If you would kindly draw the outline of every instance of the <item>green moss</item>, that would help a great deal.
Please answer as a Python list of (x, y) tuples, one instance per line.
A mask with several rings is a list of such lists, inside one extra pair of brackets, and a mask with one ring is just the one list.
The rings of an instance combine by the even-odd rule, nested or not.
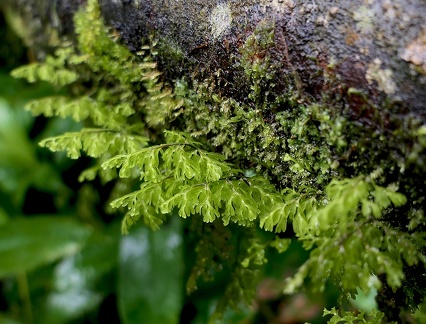
[[(198, 213), (205, 223), (212, 222), (211, 233), (200, 233), (194, 273), (189, 277), (188, 291), (196, 290), (196, 281), (207, 274), (215, 256), (233, 270), (222, 304), (239, 296), (250, 299), (257, 268), (264, 262), (263, 251), (270, 243), (260, 242), (254, 226), (278, 232), (286, 232), (288, 220), (292, 222), (296, 236), (305, 241), (306, 249), (313, 249), (312, 257), (288, 283), (288, 291), (300, 286), (308, 274), (313, 277), (321, 290), (330, 274), (340, 281), (344, 292), (354, 292), (357, 286), (367, 289), (371, 273), (385, 273), (390, 287), (397, 288), (403, 278), (402, 260), (411, 266), (424, 262), (419, 249), (421, 238), (417, 233), (411, 237), (406, 231), (407, 227), (418, 232), (425, 230), (423, 206), (424, 200), (425, 131), (418, 119), (409, 115), (392, 117), (389, 107), (375, 107), (357, 89), (348, 89), (348, 96), (358, 96), (365, 100), (357, 117), (343, 101), (329, 93), (315, 99), (303, 93), (297, 73), (291, 70), (286, 89), (276, 90), (278, 66), (272, 64), (271, 54), (274, 49), (275, 27), (272, 21), (262, 21), (246, 40), (238, 55), (231, 58), (235, 69), (241, 72), (244, 97), (228, 97), (218, 89), (214, 73), (204, 79), (186, 78), (177, 81), (170, 87), (163, 83), (154, 60), (156, 49), (153, 41), (136, 56), (112, 40), (101, 20), (96, 1), (90, 0), (86, 11), (76, 14), (77, 50), (60, 50), (56, 58), (20, 71), (31, 79), (47, 79), (58, 84), (68, 84), (72, 93), (79, 98), (55, 98), (32, 104), (31, 110), (48, 115), (70, 116), (77, 120), (85, 120), (91, 128), (45, 141), (52, 149), (66, 149), (72, 157), (78, 157), (81, 150), (99, 159), (96, 166), (82, 177), (92, 179), (98, 172), (104, 179), (129, 178), (134, 181), (116, 180), (119, 186), (138, 190), (114, 200), (113, 206), (128, 208), (123, 229), (141, 217), (152, 228), (157, 228), (175, 207), (183, 218)], [(173, 54), (171, 64), (184, 59), (180, 50), (162, 40), (158, 48)], [(228, 225), (230, 221), (247, 227), (241, 228), (233, 227), (232, 242), (220, 241), (220, 252), (210, 248), (220, 239), (230, 236)], [(60, 71), (61, 78), (51, 76), (43, 70), (47, 65)], [(372, 259), (365, 255), (364, 236), (372, 248)], [(194, 219), (195, 233), (207, 226)], [(364, 263), (361, 277), (356, 268), (361, 256)], [(226, 252), (226, 245), (239, 246), (235, 253)], [(402, 237), (405, 249), (396, 248), (398, 237)], [(167, 132), (164, 145), (164, 128), (187, 133)], [(330, 86), (339, 81), (325, 75)], [(327, 260), (327, 266), (320, 267), (321, 260)], [(199, 165), (203, 158), (206, 164), (204, 169)], [(262, 175), (275, 184), (274, 189)], [(260, 176), (252, 177), (253, 169)], [(147, 148), (148, 142), (158, 144)]]

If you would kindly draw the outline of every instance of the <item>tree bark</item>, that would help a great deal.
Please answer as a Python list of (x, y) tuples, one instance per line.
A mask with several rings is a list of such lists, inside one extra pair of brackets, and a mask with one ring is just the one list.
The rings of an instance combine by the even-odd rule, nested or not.
[[(302, 97), (320, 99), (325, 93), (340, 94), (347, 105), (356, 113), (360, 108), (360, 96), (346, 94), (349, 88), (355, 88), (367, 96), (370, 102), (381, 106), (385, 101), (398, 107), (399, 112), (414, 112), (424, 119), (426, 107), (426, 4), (423, 0), (393, 1), (386, 0), (366, 1), (359, 0), (327, 1), (273, 0), (216, 1), (197, 0), (187, 1), (161, 0), (136, 1), (126, 0), (100, 0), (101, 8), (107, 23), (117, 31), (131, 50), (138, 51), (143, 38), (153, 33), (167, 46), (168, 51), (160, 52), (160, 62), (168, 78), (174, 79), (183, 75), (202, 76), (220, 70), (224, 72), (220, 76), (227, 85), (226, 92), (239, 99), (245, 94), (240, 87), (241, 81), (230, 58), (238, 54), (241, 46), (259, 24), (271, 23), (275, 25), (274, 46), (269, 53), (279, 73), (277, 91), (284, 91), (295, 85), (302, 93)], [(58, 36), (72, 35), (72, 14), (83, 4), (84, 0), (6, 0), (2, 7), (18, 12), (25, 27), (27, 43), (38, 50), (40, 56), (47, 50), (49, 43)], [(327, 71), (327, 78), (338, 80), (339, 88), (330, 88), (321, 71)], [(170, 50), (180, 54), (178, 58), (171, 57)]]
[[(293, 109), (292, 97), (300, 105), (318, 104), (342, 114), (354, 124), (365, 128), (365, 133), (353, 133), (360, 138), (350, 138), (347, 152), (339, 155), (333, 150), (332, 158), (345, 170), (339, 176), (348, 177), (362, 173), (367, 174), (383, 164), (383, 170), (388, 173), (383, 184), (398, 183), (402, 192), (409, 198), (409, 203), (385, 221), (404, 232), (413, 218), (423, 214), (426, 155), (424, 144), (418, 145), (415, 135), (408, 134), (426, 123), (426, 2), (422, 0), (346, 0), (336, 1), (314, 0), (310, 1), (292, 0), (100, 0), (102, 14), (106, 22), (132, 52), (138, 52), (150, 35), (159, 40), (157, 59), (165, 81), (171, 83), (186, 76), (188, 80), (202, 82), (207, 80), (214, 85), (213, 92), (227, 98), (231, 98), (248, 106), (257, 104), (250, 100), (251, 82), (247, 77), (241, 58), (252, 62), (265, 59), (275, 72), (272, 80), (262, 75), (259, 85), (266, 101), (288, 94), (290, 99), (262, 112), (263, 121), (275, 125), (274, 114)], [(73, 39), (73, 15), (84, 2), (83, 0), (6, 0), (0, 4), (12, 23), (18, 26), (27, 43), (41, 59), (58, 39)], [(272, 43), (262, 48), (257, 45), (245, 54), (248, 39), (256, 34), (256, 30), (273, 30)], [(286, 152), (283, 146), (276, 148), (276, 164), (269, 173), (279, 178), (278, 183), (287, 184), (278, 175), (288, 168), (287, 160), (281, 158)], [(406, 280), (412, 283), (424, 275), (424, 269), (406, 267)], [(418, 220), (416, 231), (426, 231), (426, 224), (422, 215)], [(406, 298), (389, 291), (406, 306)], [(305, 183), (313, 183), (320, 170), (311, 179)], [(422, 296), (424, 287), (419, 287), (418, 295)], [(294, 179), (292, 185), (305, 176)], [(259, 33), (258, 42), (263, 42)]]

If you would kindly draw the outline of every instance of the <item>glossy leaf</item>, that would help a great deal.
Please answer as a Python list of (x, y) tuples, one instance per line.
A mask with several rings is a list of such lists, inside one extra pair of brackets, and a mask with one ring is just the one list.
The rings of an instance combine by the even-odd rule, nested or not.
[(69, 323), (70, 320), (74, 320), (88, 312), (96, 310), (106, 294), (110, 293), (114, 288), (106, 278), (114, 271), (117, 264), (118, 256), (118, 239), (120, 234), (118, 226), (112, 226), (113, 234), (107, 235), (104, 230), (95, 232), (91, 235), (81, 252), (63, 260), (55, 267), (53, 278), (53, 289), (47, 297), (44, 311), (39, 322), (48, 323)]
[(165, 324), (178, 323), (183, 300), (183, 255), (181, 225), (181, 220), (175, 216), (170, 223), (162, 226), (161, 230), (154, 232), (148, 228), (140, 226), (134, 226), (130, 234), (122, 238), (120, 246), (118, 288), (120, 314), (123, 323)]
[(0, 227), (0, 277), (2, 277), (32, 270), (40, 266), (54, 261), (64, 256), (73, 254), (80, 250), (90, 233), (90, 229), (74, 220), (70, 218), (60, 217), (37, 216), (37, 217), (14, 219), (9, 221)]

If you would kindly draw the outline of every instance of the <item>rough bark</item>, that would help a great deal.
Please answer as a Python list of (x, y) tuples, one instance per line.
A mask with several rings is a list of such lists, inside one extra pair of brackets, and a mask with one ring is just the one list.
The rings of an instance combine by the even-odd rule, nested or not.
[[(426, 123), (426, 2), (422, 0), (343, 0), (339, 1), (265, 0), (180, 0), (99, 0), (106, 21), (132, 51), (137, 52), (148, 37), (153, 34), (159, 41), (158, 65), (170, 83), (185, 76), (190, 80), (213, 83), (216, 93), (253, 106), (254, 102), (247, 99), (250, 93), (250, 84), (241, 65), (241, 55), (247, 40), (259, 26), (273, 26), (273, 46), (253, 50), (248, 60), (268, 58), (275, 72), (274, 79), (264, 86), (275, 85), (269, 89), (261, 89), (265, 95), (272, 98), (288, 93), (289, 98), (294, 96), (301, 105), (316, 103), (343, 113), (352, 122), (365, 128), (365, 134), (353, 133), (360, 138), (350, 139), (347, 151), (339, 155), (333, 150), (333, 159), (341, 164), (340, 176), (348, 177), (362, 173), (368, 174), (381, 164), (387, 174), (385, 184), (398, 183), (402, 192), (411, 199), (410, 203), (385, 221), (405, 232), (410, 219), (407, 215), (423, 208), (425, 197), (424, 191), (426, 158), (424, 148), (419, 148), (413, 161), (408, 163), (412, 149), (415, 145), (413, 137), (403, 135)], [(24, 36), (28, 45), (35, 49), (37, 55), (43, 57), (57, 38), (73, 38), (72, 16), (85, 1), (79, 0), (6, 0), (2, 5), (9, 17), (20, 17), (26, 26)], [(262, 112), (265, 123), (275, 124), (274, 114), (292, 108), (290, 99)], [(406, 278), (415, 287), (418, 278), (423, 277), (424, 268), (407, 267)], [(277, 158), (275, 168), (269, 173), (275, 176), (288, 168), (287, 161)], [(401, 302), (406, 307), (406, 297), (387, 291)], [(421, 218), (418, 232), (426, 229), (425, 221)], [(282, 147), (277, 147), (278, 156), (283, 156)], [(417, 120), (415, 125), (410, 124), (411, 116)], [(301, 179), (305, 176), (293, 179), (293, 184)], [(277, 179), (282, 184), (288, 180)]]
[[(400, 112), (412, 111), (424, 117), (426, 109), (426, 4), (423, 0), (395, 1), (382, 0), (370, 1), (308, 1), (276, 0), (212, 1), (199, 0), (189, 1), (155, 0), (146, 1), (114, 0), (101, 0), (101, 5), (106, 20), (121, 36), (130, 49), (137, 51), (141, 44), (142, 38), (153, 32), (169, 49), (180, 54), (178, 58), (170, 56), (170, 52), (160, 52), (161, 62), (171, 79), (186, 74), (210, 74), (220, 69), (224, 72), (219, 77), (228, 83), (226, 92), (235, 97), (242, 97), (241, 82), (230, 59), (233, 55), (237, 55), (241, 46), (259, 23), (275, 23), (275, 45), (270, 54), (280, 74), (277, 91), (285, 91), (289, 87), (287, 75), (298, 75), (296, 87), (303, 92), (303, 97), (320, 98), (325, 92), (340, 93), (345, 102), (356, 112), (360, 104), (360, 97), (347, 95), (347, 88), (355, 88), (362, 91), (373, 104), (381, 104), (386, 100), (398, 106)], [(27, 43), (43, 52), (54, 36), (72, 34), (72, 13), (85, 1), (44, 0), (30, 1), (26, 0), (12, 1), (5, 1), (6, 7), (19, 11), (27, 30)], [(339, 88), (330, 89), (319, 71), (327, 70), (329, 77), (339, 81)]]

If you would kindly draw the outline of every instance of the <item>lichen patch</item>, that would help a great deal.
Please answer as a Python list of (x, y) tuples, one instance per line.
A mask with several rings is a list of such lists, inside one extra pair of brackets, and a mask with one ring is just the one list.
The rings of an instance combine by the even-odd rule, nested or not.
[(426, 28), (418, 38), (411, 42), (405, 49), (401, 56), (402, 59), (413, 64), (418, 67), (420, 71), (424, 74), (426, 74)]
[(374, 27), (374, 14), (372, 10), (366, 6), (360, 6), (353, 14), (353, 18), (356, 22), (356, 25), (360, 28), (361, 32), (366, 33), (373, 31)]
[(392, 70), (388, 69), (382, 69), (381, 67), (382, 63), (380, 59), (376, 58), (373, 62), (368, 65), (368, 69), (366, 73), (366, 77), (367, 81), (371, 84), (375, 81), (377, 82), (379, 89), (389, 95), (396, 93), (396, 83), (394, 82)]
[(213, 39), (217, 39), (223, 35), (230, 28), (232, 20), (232, 14), (231, 9), (228, 3), (221, 3), (214, 8), (210, 16), (210, 22), (211, 32)]
[(288, 9), (293, 9), (296, 5), (294, 1), (292, 0), (267, 0), (263, 2), (268, 6), (274, 9), (275, 12), (283, 13), (284, 12)]

